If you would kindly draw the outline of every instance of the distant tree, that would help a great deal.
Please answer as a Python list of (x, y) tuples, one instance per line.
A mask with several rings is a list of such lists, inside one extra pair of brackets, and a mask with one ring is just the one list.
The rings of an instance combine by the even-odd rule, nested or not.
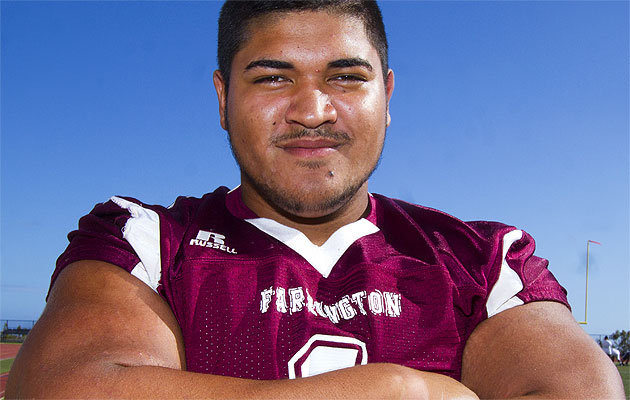
[(21, 325), (18, 325), (17, 328), (17, 330), (20, 330), (21, 329)]
[(8, 330), (8, 323), (6, 320), (3, 326), (3, 332)]
[(609, 336), (613, 341), (622, 354), (630, 350), (630, 331), (621, 330), (617, 330)]

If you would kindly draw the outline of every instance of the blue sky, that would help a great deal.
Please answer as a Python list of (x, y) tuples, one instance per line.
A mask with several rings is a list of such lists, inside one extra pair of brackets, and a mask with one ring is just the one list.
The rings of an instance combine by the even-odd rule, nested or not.
[[(466, 220), (491, 219), (515, 225), (535, 236), (538, 255), (550, 259), (550, 269), (567, 289), (576, 319), (584, 318), (584, 292), (587, 239), (603, 243), (590, 248), (588, 332), (595, 334), (630, 328), (629, 179), (629, 9), (627, 1), (484, 1), (385, 1), (381, 3), (390, 42), (390, 65), (395, 70), (396, 85), (391, 107), (392, 121), (381, 165), (370, 182), (370, 190), (439, 209)], [(1, 299), (0, 319), (35, 319), (40, 315), (56, 258), (66, 246), (66, 233), (76, 228), (78, 218), (112, 195), (129, 195), (150, 203), (169, 205), (178, 195), (200, 195), (222, 185), (236, 187), (239, 175), (219, 120), (211, 76), (215, 68), (216, 24), (220, 3), (212, 1), (114, 2), (1, 1)]]

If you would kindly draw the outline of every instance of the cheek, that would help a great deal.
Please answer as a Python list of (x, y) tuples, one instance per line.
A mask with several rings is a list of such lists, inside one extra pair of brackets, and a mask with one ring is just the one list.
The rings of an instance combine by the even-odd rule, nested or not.
[(360, 142), (364, 145), (372, 145), (372, 142), (377, 145), (384, 135), (386, 124), (386, 111), (384, 99), (373, 95), (368, 97), (363, 97), (354, 101), (338, 101), (336, 105), (340, 121), (343, 121), (343, 129), (345, 129), (353, 135), (355, 140)]
[(228, 110), (234, 110), (234, 113), (230, 112), (230, 115), (237, 119), (247, 120), (252, 123), (267, 123), (272, 124), (275, 122), (277, 123), (282, 115), (282, 111), (285, 107), (285, 102), (270, 96), (262, 96), (250, 97), (242, 96), (239, 101), (230, 102)]
[(338, 113), (342, 113), (345, 119), (351, 120), (357, 122), (365, 121), (367, 123), (383, 120), (384, 122), (386, 113), (385, 102), (385, 98), (383, 93), (379, 91), (373, 91), (369, 93), (359, 93), (355, 96), (351, 95), (345, 96), (339, 96), (334, 103)]
[(230, 102), (228, 106), (228, 115), (231, 133), (239, 138), (239, 141), (256, 142), (268, 141), (275, 128), (282, 120), (279, 114), (280, 107), (270, 104), (264, 104), (264, 102), (254, 101), (241, 101), (239, 102)]

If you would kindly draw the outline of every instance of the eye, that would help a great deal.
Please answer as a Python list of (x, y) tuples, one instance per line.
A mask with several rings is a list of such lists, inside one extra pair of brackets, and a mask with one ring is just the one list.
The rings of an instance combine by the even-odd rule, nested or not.
[(286, 78), (282, 76), (276, 75), (271, 75), (269, 76), (265, 76), (257, 78), (254, 81), (255, 84), (268, 84), (275, 85), (279, 84), (290, 81)]
[(330, 79), (333, 81), (342, 82), (354, 83), (365, 82), (368, 80), (364, 77), (359, 75), (351, 74), (341, 74), (339, 75), (334, 76)]

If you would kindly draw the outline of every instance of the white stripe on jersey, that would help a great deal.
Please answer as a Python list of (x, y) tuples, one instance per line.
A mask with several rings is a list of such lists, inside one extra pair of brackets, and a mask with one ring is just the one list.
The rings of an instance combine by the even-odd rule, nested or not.
[(524, 288), (523, 283), (516, 272), (510, 268), (506, 260), (507, 253), (512, 244), (522, 238), (523, 234), (522, 230), (513, 230), (504, 235), (503, 239), (502, 254), (502, 262), (499, 277), (497, 281), (492, 288), (488, 297), (486, 304), (488, 318), (508, 309), (523, 304), (523, 301), (515, 296)]
[(350, 246), (353, 243), (360, 238), (379, 231), (378, 227), (364, 218), (344, 226), (335, 231), (322, 246), (318, 246), (312, 243), (303, 233), (296, 229), (288, 227), (277, 222), (277, 221), (265, 218), (255, 218), (251, 219), (246, 219), (247, 222), (280, 241), (298, 253), (307, 261), (326, 279), (336, 263)]
[(156, 293), (161, 275), (160, 230), (159, 216), (155, 211), (144, 208), (139, 205), (115, 196), (109, 199), (122, 208), (128, 210), (131, 216), (127, 221), (122, 230), (123, 237), (133, 248), (140, 260), (130, 273), (151, 287)]

